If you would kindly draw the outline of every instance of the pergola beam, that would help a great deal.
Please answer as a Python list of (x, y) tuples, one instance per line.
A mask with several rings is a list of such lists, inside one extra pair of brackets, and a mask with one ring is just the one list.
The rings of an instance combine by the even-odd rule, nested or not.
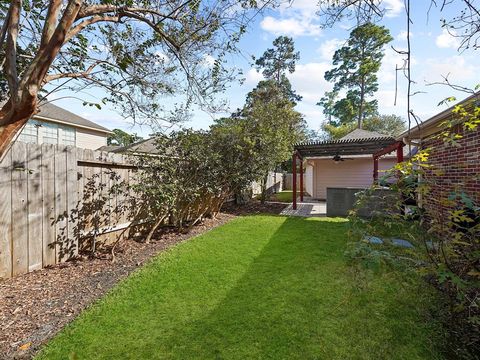
[[(330, 156), (341, 155), (347, 156), (348, 155), (371, 155), (380, 152), (384, 149), (398, 143), (395, 139), (391, 139), (372, 141), (371, 140), (354, 142), (345, 142), (331, 143), (333, 142), (303, 145), (298, 145), (294, 148), (304, 157)], [(395, 150), (396, 146), (393, 146), (393, 149), (388, 152)]]
[[(398, 149), (402, 149), (404, 145), (403, 142), (399, 141), (396, 142), (382, 149), (375, 153), (374, 152), (374, 157), (379, 157), (390, 153), (396, 150), (397, 150), (397, 156), (398, 154)], [(402, 153), (402, 159), (403, 157), (403, 151)]]
[(388, 154), (396, 150), (397, 162), (398, 163), (404, 162), (403, 147), (406, 145), (401, 141), (397, 141), (396, 143), (392, 144), (378, 152), (373, 155), (374, 165), (374, 172), (373, 176), (374, 178), (374, 182), (378, 182), (378, 161), (381, 156)]
[[(378, 181), (379, 157), (397, 150), (397, 162), (403, 162), (403, 142), (399, 141), (392, 137), (384, 136), (384, 137), (337, 140), (313, 143), (301, 144), (295, 145), (292, 159), (293, 191), (293, 197), (292, 201), (294, 210), (297, 210), (297, 159), (302, 160), (311, 157), (325, 157), (329, 156), (333, 157), (337, 155), (341, 156), (358, 155), (373, 155), (374, 167), (373, 176), (375, 181)], [(303, 163), (300, 163), (300, 200), (303, 201)]]

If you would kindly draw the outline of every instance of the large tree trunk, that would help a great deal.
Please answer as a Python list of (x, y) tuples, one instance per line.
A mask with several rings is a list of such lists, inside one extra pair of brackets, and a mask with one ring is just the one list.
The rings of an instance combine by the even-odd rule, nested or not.
[(45, 83), (45, 77), (51, 65), (64, 43), (68, 33), (77, 16), (80, 9), (83, 4), (83, 0), (69, 0), (60, 19), (57, 19), (62, 4), (61, 0), (51, 0), (41, 45), (32, 61), (19, 79), (16, 70), (16, 40), (18, 33), (18, 25), (20, 17), (20, 8), (21, 2), (16, 1), (12, 3), (9, 15), (9, 26), (7, 34), (6, 74), (9, 81), (10, 98), (0, 111), (0, 160), (4, 156), (12, 141), (30, 117), (36, 113), (38, 92)]
[(11, 105), (11, 99), (4, 105), (0, 111), (0, 161), (8, 150), (16, 136), (25, 124), (37, 111), (37, 101), (36, 96), (28, 96), (28, 99), (22, 99), (22, 101), (12, 108)]
[(363, 125), (363, 117), (365, 97), (365, 78), (363, 75), (362, 78), (361, 82), (360, 99), (359, 113), (358, 120), (358, 128), (361, 129), (362, 129)]
[(261, 181), (261, 204), (265, 204), (266, 199), (267, 195), (267, 184), (269, 172), (267, 172), (264, 176)]

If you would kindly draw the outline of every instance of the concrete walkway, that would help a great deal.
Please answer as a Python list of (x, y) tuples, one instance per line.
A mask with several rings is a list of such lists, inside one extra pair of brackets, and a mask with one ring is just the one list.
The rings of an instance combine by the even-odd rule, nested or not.
[(312, 217), (322, 217), (326, 216), (326, 201), (319, 201), (307, 198), (304, 198), (304, 202), (297, 202), (297, 210), (293, 210), (291, 203), (290, 205), (281, 212), (281, 215), (291, 216)]

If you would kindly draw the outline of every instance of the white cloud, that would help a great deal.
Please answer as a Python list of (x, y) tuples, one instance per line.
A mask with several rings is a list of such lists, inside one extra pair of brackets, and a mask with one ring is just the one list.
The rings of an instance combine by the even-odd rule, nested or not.
[(402, 91), (398, 91), (396, 101), (396, 106), (395, 103), (395, 90), (389, 89), (380, 89), (375, 95), (375, 97), (378, 101), (381, 112), (387, 113), (391, 113), (398, 109), (402, 110), (406, 108), (406, 97)]
[(403, 65), (402, 55), (399, 54), (391, 48), (386, 48), (384, 52), (384, 56), (381, 67), (378, 73), (379, 82), (383, 84), (387, 84), (391, 83), (395, 80), (396, 74), (396, 68)]
[[(396, 69), (403, 67), (405, 63), (406, 55), (400, 54), (394, 50), (390, 47), (384, 48), (384, 56), (381, 67), (378, 73), (378, 77), (379, 83), (384, 85), (391, 84), (393, 87), (396, 75)], [(412, 67), (417, 64), (417, 59), (412, 55), (411, 62)], [(408, 49), (395, 47), (399, 51), (405, 51)], [(404, 74), (399, 73), (399, 80)]]
[(288, 76), (292, 84), (293, 89), (297, 91), (297, 93), (303, 97), (302, 102), (309, 104), (316, 104), (324, 94), (327, 91), (331, 90), (331, 84), (324, 79), (324, 72), (330, 69), (330, 64), (326, 62), (315, 63), (311, 63), (303, 64), (299, 64), (296, 66), (296, 70), (293, 74), (289, 74)]
[(322, 59), (322, 60), (331, 61), (336, 50), (340, 48), (345, 42), (346, 41), (334, 38), (324, 41), (317, 50), (317, 51), (320, 55)]
[(298, 111), (303, 114), (305, 119), (307, 123), (310, 128), (318, 131), (321, 127), (321, 124), (324, 122), (325, 118), (322, 107), (315, 105), (309, 105), (300, 103), (297, 108)]
[(312, 18), (304, 18), (298, 19), (293, 17), (278, 19), (271, 16), (267, 16), (261, 21), (260, 25), (262, 29), (275, 35), (306, 36), (317, 36), (321, 35), (321, 30), (320, 26), (313, 23)]
[(403, 0), (384, 0), (385, 4), (385, 8), (386, 12), (385, 16), (391, 18), (399, 16), (404, 8), (404, 5)]
[(425, 72), (424, 77), (427, 82), (441, 81), (443, 76), (447, 76), (452, 83), (458, 83), (463, 81), (475, 79), (478, 73), (479, 68), (471, 64), (474, 62), (467, 62), (464, 56), (458, 55), (447, 57), (448, 58), (431, 58), (426, 60), (427, 69)]
[(215, 58), (212, 56), (207, 54), (205, 55), (204, 56), (204, 63), (206, 66), (207, 67), (213, 67), (213, 66), (215, 62)]
[[(407, 36), (408, 32), (404, 30), (397, 34), (397, 36), (395, 38), (396, 41), (401, 42), (406, 42), (407, 40)], [(411, 39), (413, 35), (411, 31), (410, 33), (410, 37)]]
[(262, 74), (256, 70), (252, 68), (250, 69), (249, 69), (246, 75), (245, 81), (246, 85), (253, 86), (255, 86), (259, 81), (264, 80), (264, 78)]
[(450, 34), (447, 29), (443, 29), (441, 34), (437, 36), (436, 41), (436, 45), (441, 48), (449, 48), (458, 49), (460, 45), (460, 43), (459, 39), (454, 36), (456, 33), (452, 31)]
[(170, 59), (168, 55), (161, 51), (156, 51), (155, 50), (154, 55), (157, 59), (157, 63), (161, 62), (167, 64), (170, 62)]

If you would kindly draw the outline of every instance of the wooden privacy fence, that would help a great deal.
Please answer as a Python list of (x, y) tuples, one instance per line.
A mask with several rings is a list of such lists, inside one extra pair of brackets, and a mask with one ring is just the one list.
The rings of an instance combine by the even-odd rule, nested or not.
[[(110, 236), (113, 232), (128, 228), (130, 219), (127, 212), (112, 210), (122, 208), (118, 206), (127, 199), (121, 191), (117, 193), (110, 191), (115, 184), (132, 182), (134, 166), (130, 165), (127, 157), (123, 155), (76, 148), (71, 146), (44, 144), (40, 145), (15, 142), (0, 164), (0, 278), (6, 278), (31, 271), (66, 260), (71, 255), (78, 251), (80, 239), (91, 236), (91, 232), (95, 228), (95, 236)], [(97, 202), (103, 209), (95, 209), (90, 205), (107, 193), (105, 202)], [(102, 213), (101, 218), (93, 213)], [(83, 222), (80, 227), (79, 221)]]
[[(283, 174), (281, 173), (269, 172), (267, 179), (267, 185), (266, 183), (267, 193), (274, 193), (282, 191), (282, 184)], [(260, 182), (253, 182), (252, 185), (252, 193), (253, 195), (257, 195), (261, 193), (261, 186)]]
[[(287, 173), (283, 175), (283, 189), (286, 190), (292, 190), (293, 188), (293, 176), (291, 173)], [(300, 182), (300, 174), (297, 174), (297, 186), (299, 186)], [(306, 186), (305, 175), (304, 173), (304, 191), (306, 190)]]

